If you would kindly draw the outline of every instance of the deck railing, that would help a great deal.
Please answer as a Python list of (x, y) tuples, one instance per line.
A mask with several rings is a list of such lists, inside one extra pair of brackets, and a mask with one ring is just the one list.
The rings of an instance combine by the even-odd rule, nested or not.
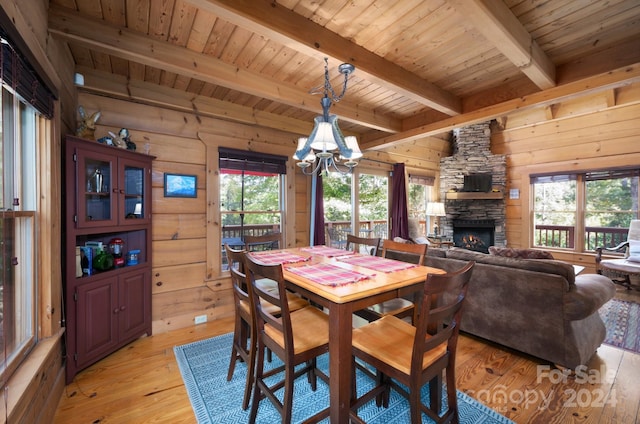
[[(574, 226), (546, 225), (536, 225), (534, 233), (534, 244), (541, 247), (574, 248), (575, 230)], [(598, 227), (586, 227), (585, 238), (585, 251), (594, 251), (599, 246), (613, 247), (627, 240), (628, 228)], [(241, 239), (243, 235), (261, 235), (279, 230), (279, 225), (267, 224), (255, 224), (251, 225), (244, 225), (242, 230), (240, 225), (229, 225), (223, 227), (223, 239)], [(325, 223), (325, 233), (327, 245), (338, 247), (345, 247), (347, 234), (353, 234), (350, 221), (334, 221)], [(364, 237), (379, 237), (384, 239), (388, 237), (388, 225), (386, 220), (360, 221), (358, 235)], [(424, 230), (425, 221), (420, 221), (420, 228)]]
[[(545, 225), (536, 225), (534, 233), (534, 244), (537, 246), (567, 248), (571, 249), (575, 248), (575, 228), (571, 226)], [(597, 247), (613, 247), (627, 240), (628, 228), (606, 227), (585, 227), (585, 251), (595, 251)]]
[[(247, 235), (260, 235), (269, 233), (280, 230), (279, 225), (265, 224), (242, 225), (227, 225), (222, 227), (222, 236), (223, 240), (240, 240)], [(347, 234), (352, 234), (351, 223), (348, 221), (335, 221), (331, 222), (325, 222), (325, 232), (326, 244), (331, 246), (343, 248), (346, 243), (346, 238)], [(361, 221), (359, 224), (359, 230), (358, 235), (364, 237), (374, 237), (387, 238), (388, 230), (387, 220), (372, 220), (370, 221)]]

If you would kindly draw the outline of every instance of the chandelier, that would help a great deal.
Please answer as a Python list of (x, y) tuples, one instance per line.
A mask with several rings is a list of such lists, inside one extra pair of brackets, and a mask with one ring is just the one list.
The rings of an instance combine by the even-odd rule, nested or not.
[(314, 127), (309, 136), (299, 138), (297, 148), (293, 158), (297, 160), (297, 164), (305, 175), (311, 175), (323, 172), (337, 171), (344, 174), (350, 173), (358, 163), (356, 159), (363, 157), (355, 136), (344, 136), (338, 125), (337, 116), (329, 114), (329, 110), (333, 102), (339, 102), (343, 97), (346, 91), (349, 75), (356, 69), (352, 64), (344, 63), (338, 67), (338, 71), (345, 76), (342, 91), (339, 95), (335, 92), (329, 80), (328, 59), (325, 59), (324, 85), (310, 90), (311, 95), (323, 93), (321, 104), (323, 113), (314, 118)]

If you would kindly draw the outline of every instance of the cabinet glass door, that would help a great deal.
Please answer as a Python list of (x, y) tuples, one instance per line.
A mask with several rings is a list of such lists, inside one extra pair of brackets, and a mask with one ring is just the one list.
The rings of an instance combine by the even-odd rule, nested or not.
[(121, 218), (120, 225), (132, 225), (139, 224), (149, 219), (148, 213), (148, 209), (150, 182), (150, 171), (144, 162), (140, 162), (129, 159), (121, 159), (119, 167), (122, 180), (119, 187), (120, 199), (121, 203), (120, 210)]
[(115, 178), (113, 158), (109, 155), (102, 155), (96, 152), (77, 150), (77, 157), (77, 183), (79, 192), (77, 221), (78, 227), (93, 227), (113, 224), (117, 222), (115, 199), (112, 190)]

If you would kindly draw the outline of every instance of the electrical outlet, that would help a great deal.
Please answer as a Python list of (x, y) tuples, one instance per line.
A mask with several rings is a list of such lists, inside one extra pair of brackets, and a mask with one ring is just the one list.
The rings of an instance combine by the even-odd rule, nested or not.
[(207, 321), (207, 315), (200, 315), (195, 317), (195, 322), (196, 326), (198, 324), (206, 323)]

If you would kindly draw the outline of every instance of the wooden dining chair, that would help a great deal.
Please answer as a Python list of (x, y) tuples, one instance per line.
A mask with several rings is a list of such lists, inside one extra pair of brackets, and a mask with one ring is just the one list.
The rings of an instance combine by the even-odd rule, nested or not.
[[(260, 401), (264, 398), (268, 398), (279, 412), (283, 423), (291, 423), (294, 385), (295, 379), (306, 374), (312, 389), (316, 390), (318, 376), (328, 384), (328, 376), (316, 367), (316, 360), (318, 356), (328, 352), (329, 332), (328, 316), (319, 309), (309, 305), (295, 311), (291, 311), (288, 304), (282, 266), (265, 264), (257, 261), (245, 253), (245, 263), (247, 283), (250, 287), (253, 295), (254, 314), (256, 318), (257, 342), (256, 368), (251, 409), (249, 422), (255, 422)], [(283, 366), (267, 372), (264, 369), (264, 351), (268, 348), (283, 361)], [(263, 290), (256, 282), (263, 277), (278, 282), (278, 287), (276, 291)], [(326, 408), (308, 420), (315, 422), (328, 416), (330, 410)], [(274, 315), (265, 305), (272, 304), (280, 308), (280, 315)], [(284, 379), (274, 383), (272, 377), (284, 372)], [(274, 393), (284, 387), (284, 393), (281, 402)], [(295, 369), (296, 365), (305, 363), (303, 367)]]
[[(370, 322), (381, 318), (387, 315), (393, 315), (402, 318), (412, 317), (412, 323), (415, 318), (415, 311), (414, 302), (404, 298), (399, 297), (376, 304), (355, 312), (356, 315)], [(382, 253), (382, 257), (423, 265), (428, 245), (424, 244), (401, 243), (390, 240), (383, 240)]]
[(271, 233), (259, 235), (246, 235), (244, 238), (244, 242), (246, 247), (248, 251), (252, 251), (271, 250), (280, 249), (282, 241), (282, 232), (274, 232), (276, 233)]
[[(234, 328), (232, 348), (227, 376), (227, 382), (232, 379), (235, 369), (236, 362), (240, 360), (245, 362), (247, 366), (247, 373), (242, 406), (244, 410), (248, 408), (253, 382), (255, 368), (256, 340), (256, 324), (252, 305), (253, 297), (246, 283), (246, 276), (244, 270), (244, 250), (234, 249), (225, 244), (225, 249), (227, 254), (232, 285), (234, 304)], [(287, 293), (289, 309), (296, 310), (307, 306), (308, 302), (292, 293)], [(272, 280), (262, 279), (257, 282), (265, 290), (273, 291), (277, 287)], [(268, 309), (275, 317), (280, 315), (280, 308), (267, 303), (264, 307)], [(270, 351), (268, 360), (271, 360)]]
[(233, 293), (235, 318), (232, 348), (227, 376), (227, 382), (232, 379), (235, 369), (235, 365), (238, 360), (244, 361), (247, 366), (246, 380), (242, 406), (245, 411), (248, 407), (253, 383), (255, 364), (256, 342), (256, 329), (255, 320), (252, 311), (251, 298), (246, 288), (246, 277), (243, 264), (244, 260), (244, 251), (233, 249), (225, 245), (230, 270)]
[(377, 256), (380, 244), (380, 238), (369, 238), (359, 237), (348, 233), (346, 241), (346, 250), (352, 250), (359, 253), (362, 246), (368, 247), (367, 252), (373, 256)]
[[(357, 415), (357, 409), (375, 397), (378, 404), (388, 407), (391, 387), (409, 400), (411, 420), (412, 424), (422, 423), (422, 412), (437, 423), (448, 422), (458, 422), (458, 414), (455, 371), (455, 361), (459, 326), (463, 311), (463, 304), (475, 262), (471, 261), (458, 271), (445, 274), (429, 274), (426, 279), (417, 320), (414, 326), (394, 316), (388, 315), (374, 322), (353, 330), (352, 347), (355, 366), (355, 359), (366, 362), (376, 369), (376, 386), (358, 399), (353, 399), (352, 412)], [(447, 410), (440, 416), (442, 373), (446, 373)], [(421, 402), (421, 387), (430, 382), (430, 402), (428, 407)], [(355, 371), (354, 370), (351, 392), (355, 393)], [(408, 390), (402, 387), (398, 383), (404, 385)]]

